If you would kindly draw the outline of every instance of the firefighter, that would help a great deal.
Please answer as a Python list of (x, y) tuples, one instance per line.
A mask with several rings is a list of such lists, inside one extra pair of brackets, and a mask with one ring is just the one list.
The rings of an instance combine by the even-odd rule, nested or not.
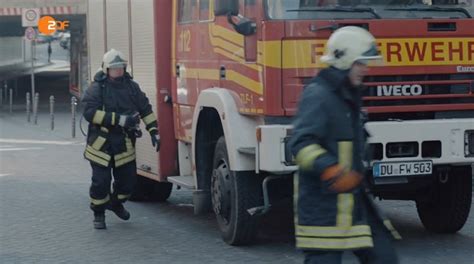
[(374, 37), (367, 31), (359, 27), (349, 26), (336, 30), (328, 40), (325, 55), (320, 59), (329, 66), (321, 70), (305, 88), (302, 94), (294, 124), (293, 134), (290, 143), (291, 150), (299, 167), (299, 172), (294, 176), (295, 226), (296, 246), (305, 253), (305, 263), (341, 263), (343, 251), (353, 251), (361, 263), (398, 263), (397, 255), (392, 245), (392, 238), (400, 239), (400, 235), (376, 208), (372, 200), (365, 191), (363, 159), (366, 139), (361, 119), (361, 90), (362, 80), (367, 70), (367, 62), (381, 59), (377, 51)]
[(51, 53), (52, 55), (51, 41), (48, 41), (47, 54), (48, 52), (48, 63), (51, 62)]
[[(126, 71), (127, 63), (123, 54), (115, 49), (111, 49), (103, 55), (102, 69), (96, 73), (93, 83), (86, 91), (82, 101), (84, 105), (84, 117), (89, 123), (86, 148), (83, 156), (89, 160), (92, 168), (92, 182), (90, 188), (90, 196), (91, 200), (90, 207), (94, 213), (94, 229), (105, 229), (105, 209), (111, 210), (121, 219), (126, 220), (130, 219), (130, 213), (124, 208), (123, 204), (130, 196), (136, 181), (135, 141), (141, 134), (139, 127), (140, 118), (144, 122), (151, 137), (152, 144), (158, 152), (160, 148), (160, 138), (158, 132), (157, 121), (147, 97), (140, 89), (138, 85)], [(114, 178), (113, 186), (111, 191), (112, 174)]]

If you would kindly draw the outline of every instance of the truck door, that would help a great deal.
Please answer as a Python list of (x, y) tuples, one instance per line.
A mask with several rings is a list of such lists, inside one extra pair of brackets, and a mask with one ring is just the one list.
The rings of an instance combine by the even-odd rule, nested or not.
[(199, 68), (198, 58), (199, 54), (198, 50), (199, 46), (198, 42), (199, 36), (198, 19), (199, 15), (198, 4), (198, 0), (177, 0), (177, 20), (175, 37), (176, 63), (176, 92), (174, 101), (176, 114), (175, 133), (178, 139), (189, 142), (192, 140), (192, 128), (193, 106), (198, 97), (197, 87), (197, 83)]
[(199, 45), (198, 53), (199, 59), (198, 65), (201, 70), (198, 77), (198, 92), (211, 87), (220, 87), (219, 78), (219, 69), (218, 56), (214, 49), (211, 39), (212, 37), (212, 29), (215, 19), (212, 6), (210, 5), (211, 0), (199, 0), (199, 16), (198, 31), (199, 37), (198, 41)]
[(177, 53), (177, 63), (176, 67), (177, 71), (177, 100), (178, 104), (190, 105), (194, 98), (197, 98), (197, 94), (196, 90), (197, 86), (197, 78), (198, 66), (197, 61), (198, 55), (198, 28), (197, 24), (198, 18), (198, 0), (178, 0), (178, 19), (176, 35)]

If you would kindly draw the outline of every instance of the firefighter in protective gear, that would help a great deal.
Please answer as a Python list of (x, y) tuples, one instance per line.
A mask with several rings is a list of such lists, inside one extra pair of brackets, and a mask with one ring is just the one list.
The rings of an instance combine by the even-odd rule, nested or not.
[[(123, 207), (123, 203), (129, 198), (133, 190), (136, 180), (135, 144), (137, 136), (140, 135), (139, 125), (140, 119), (144, 122), (149, 133), (154, 147), (159, 151), (160, 141), (158, 133), (157, 120), (148, 99), (139, 86), (126, 71), (127, 63), (123, 54), (115, 49), (112, 49), (103, 55), (102, 70), (96, 73), (94, 81), (86, 91), (82, 101), (84, 105), (84, 118), (89, 122), (86, 147), (84, 157), (89, 160), (92, 168), (92, 183), (90, 187), (90, 195), (91, 201), (90, 206), (94, 213), (94, 228), (99, 229), (105, 229), (105, 210), (110, 209), (120, 218), (127, 221), (130, 217), (130, 213)], [(112, 174), (115, 179), (111, 190)]]
[(367, 31), (359, 27), (348, 26), (336, 30), (328, 40), (325, 55), (320, 59), (330, 67), (322, 69), (304, 90), (301, 97), (290, 144), (291, 150), (299, 167), (299, 171), (294, 178), (295, 226), (296, 246), (305, 253), (305, 263), (341, 263), (343, 251), (352, 250), (362, 263), (398, 263), (397, 255), (391, 243), (392, 238), (400, 238), (399, 234), (377, 209), (372, 200), (365, 191), (364, 183), (365, 133), (361, 119), (361, 97), (360, 92), (363, 78), (366, 73), (368, 61), (381, 60), (377, 50), (374, 37)]

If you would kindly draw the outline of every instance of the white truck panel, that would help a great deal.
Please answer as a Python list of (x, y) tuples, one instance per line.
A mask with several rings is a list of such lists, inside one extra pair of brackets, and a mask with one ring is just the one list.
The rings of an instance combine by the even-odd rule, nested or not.
[[(156, 100), (157, 96), (156, 79), (153, 7), (153, 0), (130, 1), (126, 0), (88, 0), (88, 24), (89, 30), (90, 72), (92, 78), (101, 65), (104, 52), (113, 48), (117, 49), (123, 53), (129, 61), (128, 70), (133, 76), (147, 96), (153, 106), (153, 110), (157, 115)], [(137, 168), (142, 171), (142, 175), (157, 179), (159, 169), (158, 154), (152, 146), (150, 137), (143, 124), (140, 125), (143, 132), (143, 137), (137, 140), (136, 146), (137, 164)]]
[(105, 41), (104, 20), (103, 16), (104, 12), (104, 0), (89, 0), (87, 8), (88, 8), (87, 22), (88, 34), (88, 50), (90, 66), (89, 68), (90, 80), (92, 81), (95, 74), (100, 67), (101, 67), (102, 59), (105, 49)]
[[(153, 9), (153, 0), (144, 0), (140, 1), (131, 1), (131, 35), (132, 65), (131, 65), (134, 78), (139, 84), (143, 92), (145, 92), (150, 101), (153, 106), (153, 110), (157, 116), (156, 102), (157, 94), (156, 76), (155, 53), (154, 28)], [(136, 146), (137, 158), (137, 168), (146, 172), (157, 175), (159, 171), (159, 166), (158, 161), (159, 155), (152, 146), (150, 137), (142, 122), (141, 126), (143, 133), (143, 137), (137, 140)]]
[(256, 159), (257, 165), (256, 167), (257, 171), (266, 171), (278, 174), (286, 173), (290, 173), (298, 169), (297, 165), (285, 164), (285, 139), (288, 135), (288, 131), (292, 129), (292, 125), (262, 125), (257, 128), (261, 130), (261, 141), (258, 142)]
[(107, 40), (106, 45), (106, 49), (109, 50), (113, 48), (122, 52), (126, 58), (130, 59), (129, 23), (128, 0), (107, 0), (106, 3), (106, 36)]

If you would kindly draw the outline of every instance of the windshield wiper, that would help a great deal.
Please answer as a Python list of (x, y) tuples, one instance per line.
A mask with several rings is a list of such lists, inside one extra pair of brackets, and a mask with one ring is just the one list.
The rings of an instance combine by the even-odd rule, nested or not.
[(446, 8), (434, 6), (430, 7), (415, 7), (409, 8), (411, 7), (401, 8), (403, 7), (397, 8), (388, 8), (384, 10), (397, 11), (421, 11), (428, 12), (432, 11), (447, 12), (460, 12), (464, 14), (468, 18), (472, 18), (471, 14), (464, 8)]
[(361, 13), (366, 12), (373, 14), (375, 18), (380, 19), (382, 18), (376, 13), (376, 11), (372, 8), (358, 8), (338, 7), (334, 7), (332, 8), (314, 8), (294, 9), (286, 10), (286, 12), (323, 12), (327, 11), (332, 12), (345, 12), (349, 13), (353, 12), (357, 12)]

